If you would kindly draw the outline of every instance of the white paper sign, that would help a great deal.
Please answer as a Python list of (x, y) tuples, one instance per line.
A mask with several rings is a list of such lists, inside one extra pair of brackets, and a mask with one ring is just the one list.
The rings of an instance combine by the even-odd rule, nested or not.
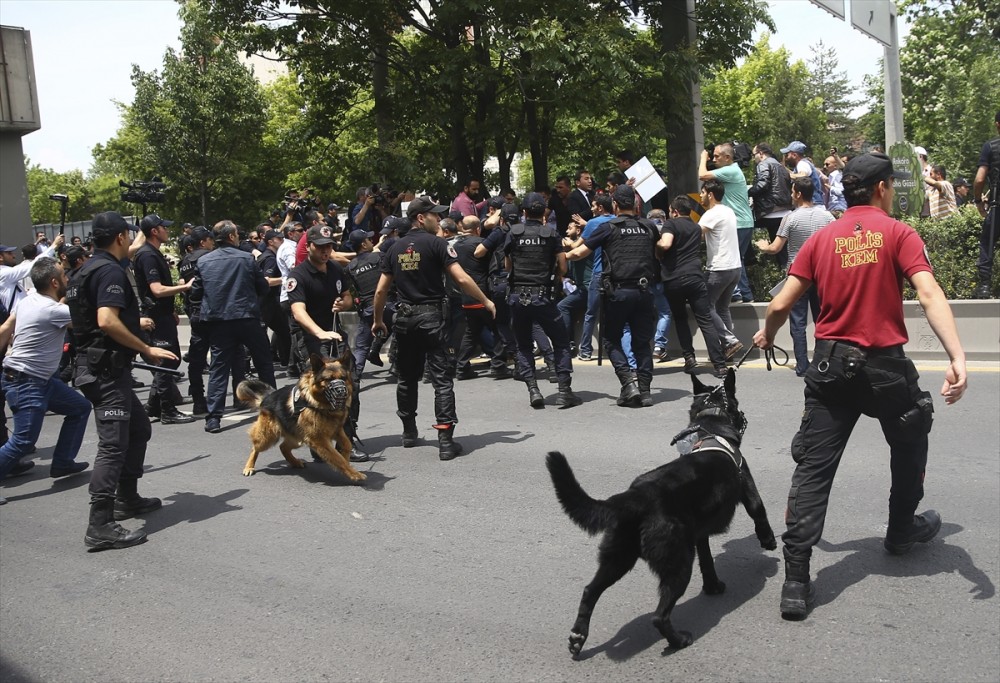
[(661, 191), (666, 188), (666, 184), (654, 168), (648, 158), (644, 156), (630, 167), (626, 172), (627, 177), (633, 181), (633, 188), (643, 201), (647, 201)]

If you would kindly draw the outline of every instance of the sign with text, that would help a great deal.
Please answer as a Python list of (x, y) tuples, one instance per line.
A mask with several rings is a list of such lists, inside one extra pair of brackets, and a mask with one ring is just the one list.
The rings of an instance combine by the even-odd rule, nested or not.
[(892, 215), (899, 217), (906, 216), (919, 216), (923, 206), (925, 197), (923, 174), (919, 159), (912, 144), (902, 140), (889, 148), (888, 155), (892, 161), (894, 170), (909, 173), (911, 177), (907, 179), (896, 178), (894, 184), (895, 192)]
[(896, 6), (891, 0), (851, 0), (851, 22), (854, 27), (887, 47), (892, 47), (892, 22), (896, 20)]

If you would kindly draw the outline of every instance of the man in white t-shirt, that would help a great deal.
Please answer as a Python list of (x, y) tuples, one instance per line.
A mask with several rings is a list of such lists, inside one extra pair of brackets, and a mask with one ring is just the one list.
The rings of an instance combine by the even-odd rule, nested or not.
[[(719, 180), (709, 180), (703, 184), (700, 192), (701, 202), (707, 209), (699, 221), (706, 244), (707, 256), (707, 283), (712, 317), (718, 332), (726, 358), (730, 359), (743, 348), (733, 331), (733, 325), (729, 309), (731, 298), (742, 273), (737, 227), (737, 217), (733, 210), (722, 203), (726, 190)], [(724, 369), (716, 368), (716, 376), (724, 377)]]
[(734, 147), (730, 142), (714, 146), (712, 158), (715, 168), (708, 169), (709, 156), (707, 151), (702, 152), (699, 169), (699, 181), (718, 180), (726, 190), (721, 203), (733, 210), (737, 221), (738, 250), (741, 266), (741, 274), (733, 301), (752, 302), (754, 298), (743, 261), (751, 246), (754, 224), (753, 214), (749, 203), (747, 183), (742, 170), (735, 162)]
[(13, 339), (12, 345), (3, 362), (2, 384), (14, 418), (14, 429), (9, 439), (0, 449), (0, 479), (4, 478), (23, 456), (31, 452), (39, 435), (46, 410), (65, 416), (53, 454), (50, 476), (60, 477), (86, 470), (88, 463), (74, 461), (80, 448), (92, 406), (88, 400), (61, 381), (57, 376), (66, 330), (71, 321), (69, 308), (58, 301), (65, 295), (67, 279), (60, 264), (50, 257), (37, 258), (30, 271), (35, 290), (22, 298), (0, 331), (0, 348)]

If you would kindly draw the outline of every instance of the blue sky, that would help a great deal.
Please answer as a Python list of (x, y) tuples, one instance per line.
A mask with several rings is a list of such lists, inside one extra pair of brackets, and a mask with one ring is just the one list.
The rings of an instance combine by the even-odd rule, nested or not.
[[(113, 137), (119, 125), (119, 113), (113, 101), (131, 102), (133, 94), (130, 78), (132, 63), (144, 70), (159, 68), (166, 47), (177, 47), (180, 27), (176, 4), (171, 0), (3, 0), (0, 23), (27, 28), (31, 35), (43, 128), (22, 138), (25, 152), (33, 162), (60, 171), (90, 168), (92, 147)], [(771, 0), (772, 15), (778, 27), (771, 46), (786, 45), (794, 58), (807, 60), (813, 47), (821, 38), (826, 45), (836, 48), (839, 64), (857, 90), (865, 74), (876, 72), (882, 46), (805, 0)]]

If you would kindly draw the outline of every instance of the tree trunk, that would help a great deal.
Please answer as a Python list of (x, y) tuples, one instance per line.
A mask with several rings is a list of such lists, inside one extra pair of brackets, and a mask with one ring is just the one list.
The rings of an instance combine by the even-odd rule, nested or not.
[[(698, 192), (698, 166), (700, 152), (704, 145), (704, 136), (700, 88), (695, 70), (691, 69), (692, 77), (686, 84), (686, 92), (678, 92), (674, 102), (691, 102), (689, 116), (677, 117), (665, 112), (665, 121), (667, 145), (667, 184), (671, 196)], [(662, 52), (677, 52), (696, 43), (697, 25), (695, 19), (695, 0), (684, 0), (684, 2), (662, 2), (660, 41)]]

